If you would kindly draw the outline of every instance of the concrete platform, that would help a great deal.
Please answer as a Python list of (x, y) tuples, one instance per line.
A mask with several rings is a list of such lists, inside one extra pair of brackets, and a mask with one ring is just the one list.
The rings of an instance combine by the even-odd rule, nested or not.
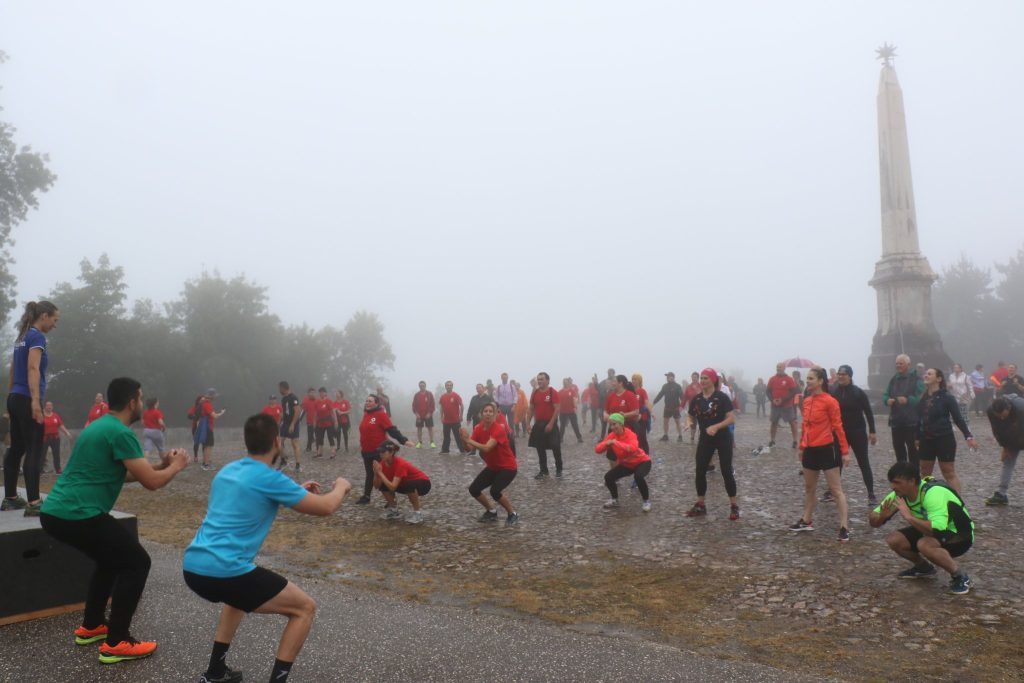
[[(79, 551), (52, 538), (44, 532), (37, 517), (25, 517), (22, 510), (0, 512), (0, 574), (7, 585), (15, 589), (0, 592), (0, 626), (82, 609), (88, 582), (93, 570), (93, 563)], [(112, 515), (137, 536), (137, 521), (134, 515), (114, 511)], [(19, 495), (24, 496), (24, 490), (19, 488)]]

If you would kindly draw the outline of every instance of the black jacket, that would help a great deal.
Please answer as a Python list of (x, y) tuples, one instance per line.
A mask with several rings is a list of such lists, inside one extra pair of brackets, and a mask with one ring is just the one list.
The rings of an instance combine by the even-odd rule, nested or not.
[(987, 412), (994, 436), (998, 444), (1002, 447), (1012, 451), (1019, 451), (1024, 450), (1024, 398), (1017, 396), (1004, 396), (1006, 400), (1010, 402), (1010, 413), (1005, 420), (998, 418), (990, 407)]
[(851, 384), (846, 386), (837, 385), (830, 387), (830, 393), (839, 402), (844, 432), (863, 432), (865, 428), (865, 417), (867, 422), (868, 432), (872, 434), (876, 432), (873, 412), (867, 396), (863, 390), (855, 385)]
[(954, 422), (966, 438), (971, 438), (971, 433), (961, 413), (955, 397), (944, 389), (940, 389), (933, 394), (924, 394), (918, 404), (917, 439), (930, 439), (952, 435)]

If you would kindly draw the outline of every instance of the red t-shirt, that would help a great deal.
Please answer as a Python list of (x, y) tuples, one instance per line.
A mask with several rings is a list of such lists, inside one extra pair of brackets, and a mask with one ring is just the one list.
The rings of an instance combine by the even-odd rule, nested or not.
[(561, 414), (569, 414), (575, 412), (575, 399), (576, 395), (572, 387), (564, 388), (558, 392), (559, 394), (559, 406)]
[(699, 383), (690, 383), (686, 388), (684, 393), (683, 402), (684, 407), (688, 407), (689, 403), (697, 394), (701, 393), (701, 389)]
[(339, 424), (344, 425), (349, 425), (349, 415), (348, 413), (351, 409), (351, 404), (347, 399), (343, 399), (340, 401), (336, 401), (332, 404), (334, 408), (338, 413)]
[(94, 404), (89, 413), (85, 425), (86, 427), (92, 422), (101, 417), (109, 412), (109, 406), (104, 401), (99, 404)]
[(209, 399), (204, 399), (201, 404), (201, 408), (200, 415), (208, 418), (208, 428), (213, 431), (215, 423), (214, 409), (212, 403)]
[(412, 408), (415, 416), (422, 419), (429, 417), (435, 412), (435, 403), (433, 395), (431, 392), (425, 390), (416, 393), (413, 399)]
[(540, 422), (547, 422), (554, 416), (556, 407), (559, 402), (559, 392), (549, 386), (544, 390), (537, 389), (533, 391), (530, 400), (533, 411), (535, 421)]
[(389, 479), (393, 479), (397, 476), (403, 481), (409, 481), (420, 480), (429, 481), (429, 477), (424, 473), (406, 460), (395, 455), (390, 466), (381, 461), (381, 465), (382, 473)]
[(649, 403), (649, 395), (645, 388), (640, 387), (637, 392), (638, 407), (642, 408)]
[(501, 425), (496, 421), (491, 424), (490, 428), (485, 427), (483, 422), (479, 423), (472, 432), (471, 439), (478, 443), (485, 444), (493, 438), (496, 442), (496, 446), (489, 452), (481, 453), (488, 470), (517, 470), (517, 464), (516, 459), (509, 445), (507, 426)]
[(315, 403), (316, 426), (321, 427), (332, 427), (334, 424), (334, 405), (332, 401), (328, 399), (318, 399)]
[[(621, 396), (613, 392), (606, 397), (605, 406), (605, 411), (610, 415), (614, 413), (620, 413), (624, 415), (629, 412), (638, 410), (639, 406), (638, 398), (637, 394), (626, 389)], [(632, 421), (639, 418), (635, 417), (628, 417), (626, 421)]]
[(512, 434), (512, 430), (504, 413), (499, 410), (496, 415), (495, 418), (496, 423), (500, 424), (505, 427), (509, 434)]
[(44, 439), (46, 439), (59, 436), (59, 429), (63, 424), (61, 417), (55, 412), (50, 415), (43, 415)]
[(164, 419), (164, 415), (160, 409), (146, 409), (143, 414), (143, 425), (145, 429), (161, 429), (162, 427), (159, 421)]
[(305, 420), (307, 425), (314, 425), (316, 420), (316, 404), (318, 399), (309, 397), (308, 394), (302, 399), (302, 408), (305, 412)]
[(781, 375), (775, 374), (767, 381), (767, 393), (771, 401), (785, 399), (788, 397), (792, 398), (792, 394), (798, 389), (795, 381), (790, 375)]
[(583, 392), (582, 396), (582, 400), (584, 404), (591, 408), (600, 408), (600, 397), (598, 391), (592, 387), (588, 386)]
[(462, 402), (461, 397), (455, 392), (445, 392), (439, 399), (441, 410), (442, 424), (455, 424), (461, 422)]
[(269, 404), (264, 407), (261, 412), (270, 416), (280, 425), (282, 418), (282, 409), (281, 404), (275, 403), (273, 404)]
[(360, 436), (360, 447), (362, 452), (366, 453), (375, 452), (387, 438), (387, 431), (393, 424), (383, 407), (375, 410), (364, 412), (359, 428)]

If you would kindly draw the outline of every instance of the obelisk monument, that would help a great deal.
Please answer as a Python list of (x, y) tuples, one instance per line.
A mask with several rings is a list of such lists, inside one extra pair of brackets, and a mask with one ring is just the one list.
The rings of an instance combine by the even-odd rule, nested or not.
[(868, 384), (872, 390), (883, 390), (894, 371), (895, 357), (901, 353), (910, 355), (913, 363), (923, 362), (928, 366), (947, 370), (952, 363), (944, 351), (932, 318), (931, 289), (937, 277), (924, 256), (920, 253), (903, 97), (893, 64), (895, 48), (886, 44), (876, 51), (882, 63), (877, 102), (881, 201), (882, 256), (876, 265), (874, 275), (869, 284), (877, 290), (878, 327), (874, 337), (868, 367)]

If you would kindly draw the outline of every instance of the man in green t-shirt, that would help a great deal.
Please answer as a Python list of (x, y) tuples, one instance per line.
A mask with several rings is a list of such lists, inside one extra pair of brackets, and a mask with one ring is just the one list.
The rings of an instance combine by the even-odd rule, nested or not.
[(928, 478), (922, 479), (915, 464), (903, 461), (895, 464), (887, 471), (892, 490), (868, 516), (871, 527), (880, 527), (897, 514), (901, 515), (910, 525), (892, 532), (886, 538), (886, 542), (895, 553), (914, 563), (912, 567), (899, 573), (897, 578), (906, 579), (930, 578), (936, 575), (936, 564), (951, 575), (950, 594), (967, 594), (972, 586), (970, 577), (960, 570), (954, 558), (963, 555), (972, 546), (974, 538), (974, 525), (961, 498), (948, 484)]
[[(99, 641), (99, 660), (105, 664), (146, 657), (156, 650), (157, 642), (135, 640), (129, 633), (130, 624), (144, 588), (150, 567), (150, 557), (135, 537), (109, 514), (125, 482), (139, 481), (148, 490), (160, 489), (188, 464), (187, 452), (180, 448), (164, 453), (159, 464), (151, 465), (145, 457), (138, 439), (129, 426), (142, 418), (143, 396), (140, 383), (130, 378), (118, 378), (111, 381), (107, 391), (109, 413), (94, 421), (80, 434), (64, 472), (43, 503), (40, 516), (43, 529), (51, 536), (78, 549), (95, 562), (96, 567), (89, 584), (82, 626), (75, 630), (75, 644), (86, 645)], [(109, 598), (111, 605), (109, 623), (105, 618), (105, 608)]]

